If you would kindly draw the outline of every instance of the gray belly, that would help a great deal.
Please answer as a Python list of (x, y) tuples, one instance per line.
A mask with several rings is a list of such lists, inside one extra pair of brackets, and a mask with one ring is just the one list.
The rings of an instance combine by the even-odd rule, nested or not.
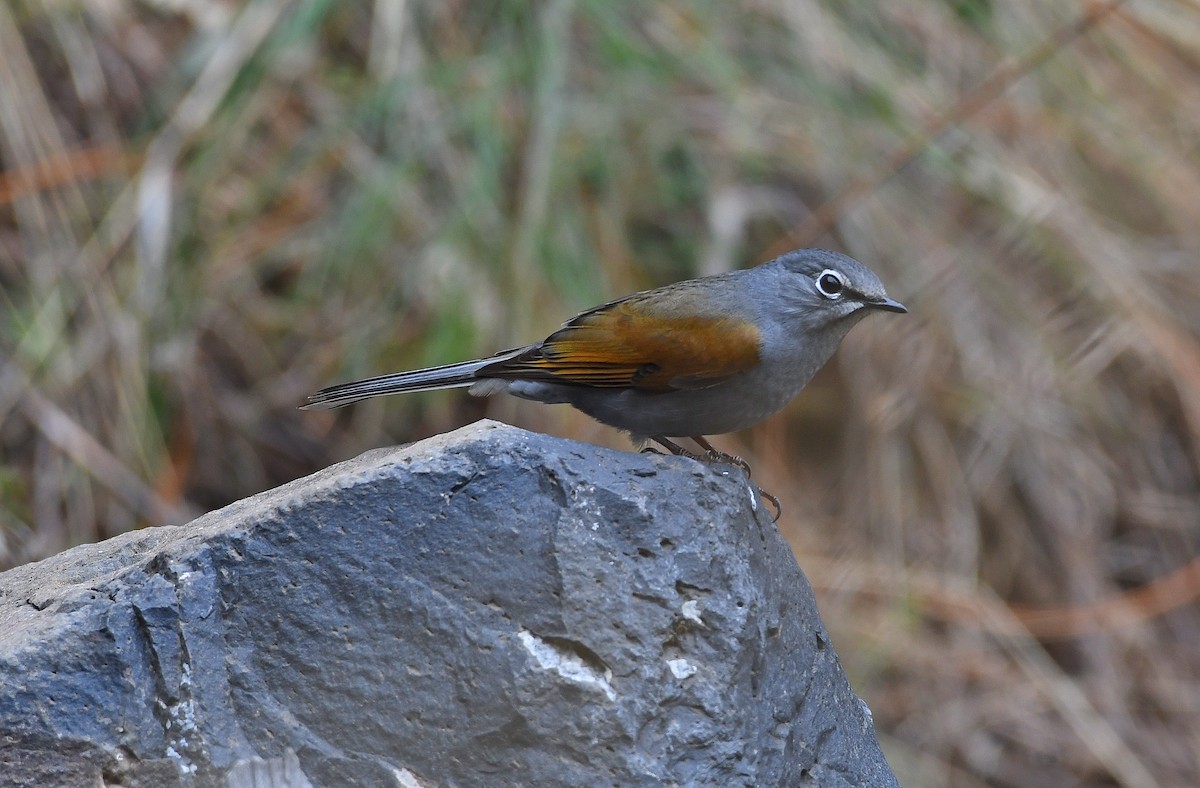
[(536, 401), (568, 403), (601, 422), (632, 433), (636, 437), (679, 437), (720, 434), (744, 429), (761, 421), (784, 407), (806, 383), (807, 379), (792, 379), (773, 383), (759, 379), (757, 375), (740, 375), (709, 388), (663, 392), (649, 392), (632, 389), (607, 389), (514, 381), (507, 386), (509, 393)]

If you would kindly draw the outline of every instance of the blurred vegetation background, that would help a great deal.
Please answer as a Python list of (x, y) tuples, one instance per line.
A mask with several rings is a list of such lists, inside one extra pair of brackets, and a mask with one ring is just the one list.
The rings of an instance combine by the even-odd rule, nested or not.
[(471, 357), (541, 337), (578, 310), (642, 287), (759, 262), (792, 246), (821, 245), (849, 252), (877, 270), (910, 316), (866, 321), (794, 406), (758, 429), (717, 442), (751, 459), (761, 484), (784, 499), (783, 520), (855, 686), (872, 707), (884, 747), (906, 786), (1200, 785), (1200, 63), (1200, 4), (1194, 0), (926, 0), (905, 3), (859, 0), (441, 2), (293, 0), (5, 0), (0, 6), (0, 560), (4, 568), (139, 526), (177, 522), (377, 446), (418, 439), (487, 415), (537, 430), (628, 449), (623, 437), (565, 408), (445, 393), (378, 400), (333, 413), (297, 411), (306, 394), (330, 382)]

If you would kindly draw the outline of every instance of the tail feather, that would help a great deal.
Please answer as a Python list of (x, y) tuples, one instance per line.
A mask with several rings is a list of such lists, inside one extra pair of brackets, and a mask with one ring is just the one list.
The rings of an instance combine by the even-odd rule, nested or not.
[(470, 386), (479, 380), (474, 376), (478, 370), (507, 356), (522, 352), (522, 348), (504, 352), (492, 357), (392, 374), (339, 384), (325, 388), (309, 396), (307, 402), (301, 409), (331, 409), (341, 407), (364, 399), (400, 393), (437, 390)]

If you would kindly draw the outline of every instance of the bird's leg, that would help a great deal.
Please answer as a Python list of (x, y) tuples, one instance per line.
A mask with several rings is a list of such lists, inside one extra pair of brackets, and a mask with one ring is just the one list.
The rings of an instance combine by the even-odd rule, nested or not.
[(703, 436), (697, 435), (690, 438), (706, 451), (706, 459), (712, 462), (720, 462), (734, 465), (740, 468), (745, 472), (748, 479), (751, 477), (751, 467), (742, 457), (719, 451)]
[[(735, 465), (743, 470), (749, 479), (750, 473), (749, 465), (741, 458), (718, 451), (705, 439), (701, 436), (694, 436), (690, 438), (697, 443), (704, 450), (703, 454), (692, 451), (664, 437), (654, 437), (650, 439), (663, 446), (676, 456), (681, 456), (701, 462), (713, 463), (717, 462)], [(647, 447), (644, 451), (655, 451), (654, 449)]]
[[(692, 459), (702, 459), (694, 453), (689, 451), (683, 447), (664, 437), (652, 437), (649, 439), (664, 447), (673, 455), (686, 457)], [(643, 451), (657, 452), (657, 449), (647, 446)]]
[[(691, 439), (706, 451), (706, 458), (711, 462), (719, 462), (731, 464), (741, 468), (745, 472), (747, 479), (751, 479), (751, 469), (748, 463), (743, 458), (717, 450), (704, 436), (691, 436)], [(771, 522), (777, 522), (782, 514), (782, 507), (778, 498), (760, 487), (755, 486), (756, 492), (773, 505), (775, 512)]]

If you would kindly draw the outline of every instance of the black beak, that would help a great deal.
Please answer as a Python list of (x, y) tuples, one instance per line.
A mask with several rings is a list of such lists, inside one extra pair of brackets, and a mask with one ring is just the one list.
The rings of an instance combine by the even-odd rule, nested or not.
[(866, 306), (871, 308), (903, 314), (908, 312), (908, 309), (902, 304), (895, 300), (885, 296), (882, 300), (873, 300), (865, 302)]

